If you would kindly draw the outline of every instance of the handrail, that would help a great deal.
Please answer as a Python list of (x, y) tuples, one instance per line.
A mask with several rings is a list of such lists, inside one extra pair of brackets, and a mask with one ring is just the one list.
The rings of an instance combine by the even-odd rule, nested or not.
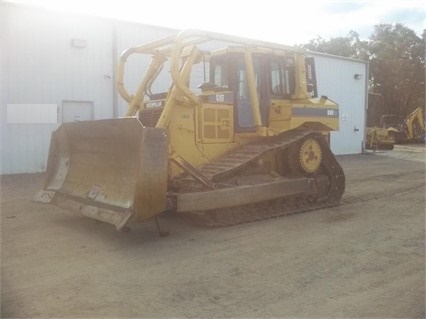
[[(252, 48), (265, 48), (283, 51), (298, 52), (304, 52), (304, 50), (291, 46), (253, 39), (194, 29), (185, 29), (177, 34), (165, 37), (165, 38), (142, 45), (130, 48), (126, 50), (121, 54), (119, 62), (117, 66), (117, 79), (116, 81), (117, 89), (122, 98), (130, 105), (127, 114), (134, 115), (137, 109), (137, 104), (140, 103), (147, 85), (149, 81), (149, 77), (154, 75), (153, 71), (159, 62), (158, 55), (165, 59), (170, 58), (171, 62), (171, 74), (173, 82), (178, 90), (193, 104), (198, 104), (198, 97), (188, 88), (185, 78), (181, 72), (180, 65), (182, 54), (186, 48), (198, 44), (208, 41), (221, 41), (231, 43), (240, 44)], [(134, 97), (128, 93), (125, 87), (124, 82), (125, 65), (129, 57), (134, 54), (148, 54), (153, 55), (153, 59), (137, 92)]]
[(134, 54), (150, 54), (155, 55), (164, 50), (160, 49), (165, 46), (168, 51), (175, 38), (175, 35), (161, 39), (157, 41), (151, 42), (147, 44), (135, 47), (130, 48), (126, 50), (121, 54), (117, 67), (117, 78), (116, 83), (117, 89), (119, 93), (126, 102), (131, 103), (132, 99), (132, 95), (128, 93), (124, 85), (124, 81), (125, 65), (129, 57)]

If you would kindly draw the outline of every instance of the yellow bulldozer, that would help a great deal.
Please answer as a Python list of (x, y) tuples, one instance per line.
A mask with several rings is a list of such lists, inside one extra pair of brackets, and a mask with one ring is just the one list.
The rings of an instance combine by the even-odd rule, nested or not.
[(366, 127), (366, 141), (365, 145), (366, 149), (375, 150), (394, 150), (395, 139), (394, 135), (386, 128), (378, 127)]
[[(48, 159), (44, 189), (36, 196), (37, 200), (75, 211), (84, 216), (112, 224), (120, 231), (130, 223), (155, 217), (164, 212), (172, 212), (186, 216), (195, 222), (210, 226), (224, 226), (333, 206), (339, 203), (345, 188), (345, 174), (331, 151), (325, 135), (339, 128), (339, 106), (325, 96), (315, 97), (316, 86), (314, 61), (301, 50), (289, 46), (197, 30), (184, 30), (177, 34), (126, 50), (118, 62), (117, 83), (119, 94), (129, 103), (126, 117), (119, 118), (62, 124), (52, 135)], [(128, 93), (124, 81), (127, 58), (134, 55), (149, 55), (151, 61), (135, 94)], [(172, 82), (167, 92), (154, 92), (154, 85), (163, 67), (168, 69)], [(194, 69), (203, 70), (206, 81), (193, 89), (190, 84)]]

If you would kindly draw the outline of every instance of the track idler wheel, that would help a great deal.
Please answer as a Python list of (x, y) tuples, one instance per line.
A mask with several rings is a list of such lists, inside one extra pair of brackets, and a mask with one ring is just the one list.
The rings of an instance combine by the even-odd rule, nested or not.
[(316, 139), (312, 138), (308, 138), (298, 144), (292, 147), (289, 153), (289, 161), (291, 170), (295, 173), (306, 174), (314, 174), (319, 168), (321, 164), (322, 158), (322, 151), (321, 147), (319, 143)]

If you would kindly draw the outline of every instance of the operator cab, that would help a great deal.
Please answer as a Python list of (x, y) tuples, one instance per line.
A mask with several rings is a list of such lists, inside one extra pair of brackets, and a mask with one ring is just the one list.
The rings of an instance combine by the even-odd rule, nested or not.
[[(209, 82), (200, 85), (202, 100), (210, 103), (229, 104), (234, 104), (234, 126), (236, 132), (251, 132), (256, 130), (253, 112), (253, 102), (257, 104), (259, 108), (262, 126), (269, 126), (269, 112), (274, 100), (284, 100), (289, 101), (295, 98), (296, 93), (300, 96), (300, 92), (296, 92), (296, 58), (294, 54), (251, 54), (250, 59), (253, 67), (254, 79), (250, 80), (250, 70), (246, 64), (247, 58), (243, 52), (239, 53), (234, 52), (218, 55), (213, 55), (210, 60)], [(314, 97), (316, 87), (313, 60), (306, 61), (307, 77), (306, 81), (307, 85), (304, 98)], [(250, 82), (254, 82), (256, 95), (251, 98), (250, 87)]]

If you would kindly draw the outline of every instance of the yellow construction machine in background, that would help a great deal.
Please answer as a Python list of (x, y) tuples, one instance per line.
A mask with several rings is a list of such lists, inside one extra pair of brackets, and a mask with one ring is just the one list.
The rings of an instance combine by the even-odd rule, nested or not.
[(423, 143), (425, 136), (425, 125), (423, 113), (423, 109), (419, 106), (405, 118), (398, 115), (382, 115), (380, 118), (380, 127), (367, 127), (366, 142), (366, 149), (374, 149), (391, 150), (394, 148), (394, 144), (411, 143)]
[(389, 131), (389, 135), (393, 136), (396, 144), (407, 143), (423, 143), (425, 135), (425, 121), (422, 107), (418, 107), (405, 118), (397, 115), (383, 115), (380, 120), (381, 124), (381, 127), (386, 129)]
[(366, 141), (365, 145), (366, 149), (375, 150), (393, 150), (395, 142), (395, 139), (393, 135), (389, 133), (388, 129), (379, 127), (366, 127)]
[[(203, 225), (218, 226), (234, 224), (337, 205), (345, 189), (345, 177), (342, 169), (331, 151), (323, 133), (339, 129), (339, 106), (326, 97), (315, 97), (316, 86), (314, 62), (298, 49), (284, 45), (195, 30), (185, 30), (176, 35), (129, 49), (122, 54), (117, 73), (118, 92), (129, 105), (126, 117), (114, 119), (62, 124), (52, 135), (47, 167), (45, 187), (37, 196), (37, 200), (75, 211), (82, 215), (112, 224), (119, 230), (129, 223), (143, 220), (168, 211), (187, 216)], [(125, 66), (128, 58), (134, 55), (147, 55), (152, 59), (135, 94), (128, 93), (124, 83)], [(168, 68), (171, 86), (167, 92), (155, 92), (155, 83), (163, 67)], [(205, 82), (195, 89), (189, 85), (195, 70), (204, 70)], [(221, 43), (223, 47), (213, 50), (206, 50)]]

